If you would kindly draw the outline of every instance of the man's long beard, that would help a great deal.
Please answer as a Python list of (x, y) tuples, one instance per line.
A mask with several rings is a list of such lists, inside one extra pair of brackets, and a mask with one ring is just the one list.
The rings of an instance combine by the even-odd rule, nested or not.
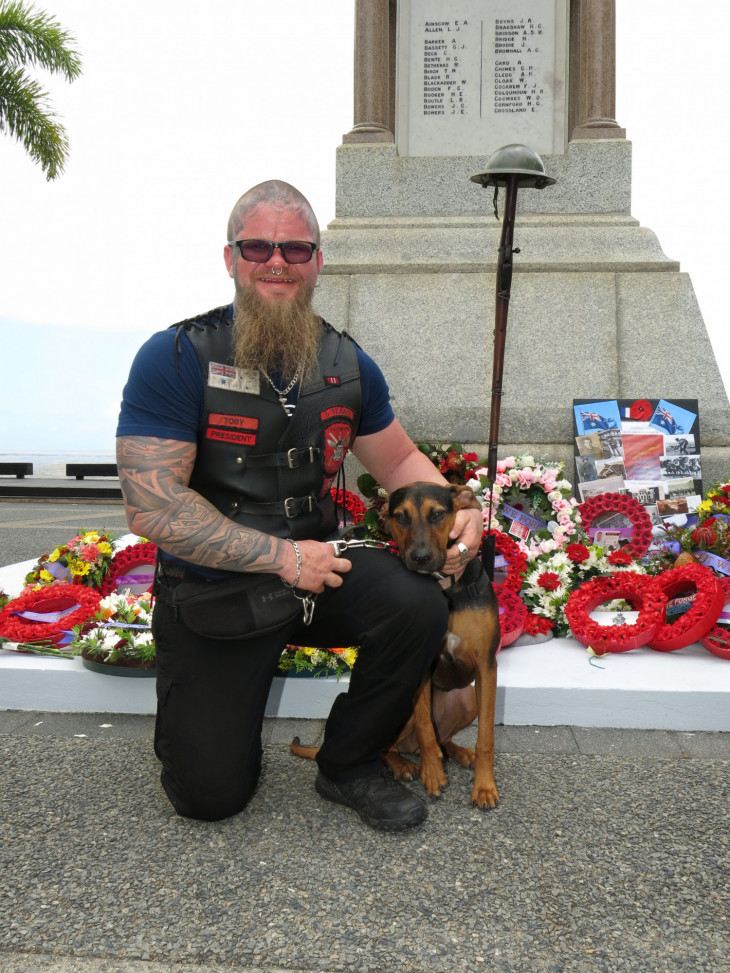
[(300, 292), (292, 302), (264, 301), (252, 287), (240, 287), (237, 291), (236, 304), (234, 308), (234, 363), (237, 367), (260, 370), (269, 374), (280, 373), (284, 382), (288, 383), (296, 374), (300, 382), (308, 376), (316, 362), (322, 321), (311, 309), (312, 287), (304, 291), (300, 283)]

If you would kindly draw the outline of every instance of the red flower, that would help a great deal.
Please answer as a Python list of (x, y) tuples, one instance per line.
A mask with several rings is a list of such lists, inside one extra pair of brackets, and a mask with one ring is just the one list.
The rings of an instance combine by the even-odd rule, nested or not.
[(525, 623), (524, 630), (525, 634), (533, 635), (544, 634), (550, 632), (555, 627), (553, 622), (544, 616), (540, 616), (528, 611)]
[(570, 543), (566, 549), (566, 554), (570, 560), (577, 564), (582, 563), (590, 557), (590, 551), (586, 546), (580, 543)]
[(464, 457), (465, 462), (470, 463), (478, 463), (478, 455), (473, 452), (465, 453), (463, 459)]
[(622, 549), (618, 549), (613, 551), (608, 555), (607, 559), (610, 564), (615, 566), (624, 565), (628, 565), (632, 563), (633, 559), (631, 555), (628, 551)]
[(450, 451), (447, 455), (445, 459), (446, 470), (458, 470), (460, 463), (460, 458), (459, 454), (454, 451)]
[(537, 582), (539, 586), (548, 591), (552, 591), (558, 588), (561, 583), (559, 575), (554, 572), (543, 572), (539, 577)]
[(707, 548), (717, 543), (718, 538), (708, 519), (708, 521), (694, 529), (691, 536), (694, 543), (701, 547)]
[(730, 484), (726, 484), (721, 487), (721, 491), (726, 495), (730, 494)]

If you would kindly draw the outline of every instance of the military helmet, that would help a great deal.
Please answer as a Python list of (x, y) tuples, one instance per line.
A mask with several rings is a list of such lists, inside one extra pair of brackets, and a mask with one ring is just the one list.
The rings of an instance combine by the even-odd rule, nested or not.
[(490, 186), (506, 186), (510, 176), (517, 176), (520, 187), (541, 189), (555, 183), (556, 179), (546, 175), (544, 165), (539, 155), (527, 146), (519, 143), (504, 146), (493, 153), (487, 161), (486, 171), (471, 177), (471, 181), (479, 183), (484, 187)]

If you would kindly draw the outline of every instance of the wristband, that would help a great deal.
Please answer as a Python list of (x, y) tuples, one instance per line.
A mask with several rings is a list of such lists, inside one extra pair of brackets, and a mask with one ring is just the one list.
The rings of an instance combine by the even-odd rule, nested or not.
[(291, 538), (286, 538), (287, 541), (293, 546), (296, 557), (296, 575), (293, 582), (289, 583), (282, 578), (282, 582), (289, 588), (293, 590), (297, 587), (300, 579), (302, 568), (302, 557), (300, 549), (296, 541)]

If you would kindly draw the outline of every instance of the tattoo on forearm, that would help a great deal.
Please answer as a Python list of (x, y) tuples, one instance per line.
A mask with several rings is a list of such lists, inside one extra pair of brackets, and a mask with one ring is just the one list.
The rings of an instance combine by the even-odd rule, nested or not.
[(231, 570), (277, 571), (284, 566), (286, 550), (280, 539), (241, 525), (228, 518), (203, 497), (188, 486), (196, 455), (196, 444), (148, 437), (120, 437), (117, 441), (117, 465), (129, 525), (134, 532), (151, 540), (168, 553), (205, 566)]

